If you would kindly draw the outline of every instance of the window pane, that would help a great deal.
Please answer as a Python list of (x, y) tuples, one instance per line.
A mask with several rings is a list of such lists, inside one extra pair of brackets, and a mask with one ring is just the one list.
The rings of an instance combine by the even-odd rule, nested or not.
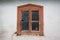
[(22, 11), (22, 21), (29, 21), (29, 11)]
[(29, 26), (28, 28), (29, 25), (29, 22), (22, 22), (22, 30), (29, 30)]
[(32, 22), (32, 30), (38, 31), (39, 29), (39, 22)]
[(39, 20), (39, 11), (33, 10), (32, 13), (32, 20)]
[(29, 11), (22, 11), (22, 30), (29, 30)]

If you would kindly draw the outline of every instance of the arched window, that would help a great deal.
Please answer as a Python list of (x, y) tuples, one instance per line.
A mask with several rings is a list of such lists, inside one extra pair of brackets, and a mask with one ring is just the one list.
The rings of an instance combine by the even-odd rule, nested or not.
[(36, 5), (32, 4), (25, 4), (27, 5), (18, 6), (17, 9), (17, 35), (29, 35), (33, 34), (34, 35), (38, 35), (43, 36), (44, 35), (43, 28), (43, 6)]

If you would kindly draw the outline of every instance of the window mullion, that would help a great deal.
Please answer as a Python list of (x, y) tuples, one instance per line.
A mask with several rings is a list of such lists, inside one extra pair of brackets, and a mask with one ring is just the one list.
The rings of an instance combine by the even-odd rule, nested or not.
[(30, 33), (32, 30), (32, 13), (30, 9), (29, 11), (29, 27)]

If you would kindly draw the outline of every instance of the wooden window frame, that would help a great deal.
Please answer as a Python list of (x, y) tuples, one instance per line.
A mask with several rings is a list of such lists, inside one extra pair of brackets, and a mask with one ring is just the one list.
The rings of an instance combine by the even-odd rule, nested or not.
[[(18, 6), (17, 9), (17, 33), (16, 31), (17, 36), (20, 35), (33, 35), (31, 34), (43, 36), (44, 35), (43, 26), (43, 6), (31, 4), (25, 4), (27, 5)], [(23, 10), (29, 10), (29, 14), (30, 12), (29, 17), (29, 32), (22, 32), (21, 27), (21, 19), (22, 19), (21, 15), (22, 17), (21, 12)], [(39, 31), (37, 31), (33, 32), (32, 29), (32, 23), (31, 25), (32, 21), (32, 12), (31, 11), (34, 10), (39, 10)]]

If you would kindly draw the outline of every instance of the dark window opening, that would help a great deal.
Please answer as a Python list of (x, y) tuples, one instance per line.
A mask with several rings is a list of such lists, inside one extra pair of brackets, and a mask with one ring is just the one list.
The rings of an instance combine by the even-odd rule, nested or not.
[(22, 11), (22, 30), (29, 30), (29, 11)]
[(39, 11), (37, 11), (33, 10), (32, 13), (32, 20), (39, 20)]

